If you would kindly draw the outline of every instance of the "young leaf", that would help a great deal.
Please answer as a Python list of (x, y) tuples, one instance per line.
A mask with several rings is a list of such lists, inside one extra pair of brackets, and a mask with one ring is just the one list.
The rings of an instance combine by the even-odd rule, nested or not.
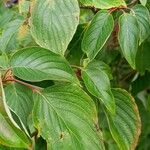
[(96, 97), (101, 101), (103, 102), (103, 103), (110, 112), (114, 114), (115, 112), (115, 103), (113, 95), (111, 91), (110, 83), (109, 78), (106, 71), (104, 69), (105, 65), (103, 68), (102, 65), (104, 64), (98, 61), (94, 61), (94, 62), (89, 63), (87, 67), (82, 71), (82, 77), (85, 84), (85, 85), (90, 93)]
[(0, 143), (3, 145), (11, 147), (22, 148), (30, 148), (31, 144), (31, 143), (30, 139), (26, 136), (24, 132), (22, 132), (13, 120), (10, 114), (10, 112), (7, 106), (4, 92), (1, 79), (0, 80)]
[(138, 23), (140, 30), (140, 45), (150, 34), (150, 14), (147, 8), (141, 5), (135, 5), (133, 8), (133, 10), (135, 14), (138, 21)]
[(140, 121), (138, 109), (136, 104), (134, 101), (133, 97), (130, 96), (125, 90), (119, 89), (113, 89), (112, 91), (115, 98), (116, 106), (116, 114), (114, 115), (109, 114), (111, 113), (106, 113), (109, 125), (110, 130), (112, 135), (118, 146), (120, 150), (134, 150), (137, 144), (140, 133), (141, 127), (141, 121)]
[(30, 23), (31, 29), (31, 33), (35, 40), (39, 45), (52, 51), (55, 53), (63, 55), (76, 30), (77, 26), (79, 22), (79, 8), (77, 0), (36, 0), (33, 4), (32, 8), (31, 17), (31, 25)]
[(133, 69), (134, 67), (135, 69), (135, 60), (136, 56), (139, 43), (140, 33), (139, 26), (138, 28), (138, 23), (136, 17), (130, 14), (126, 13), (125, 13), (120, 17), (119, 22), (119, 33), (118, 38), (122, 51), (123, 54), (126, 59)]
[(13, 73), (13, 74), (19, 78), (23, 79), (23, 80), (36, 82), (46, 80), (58, 80), (77, 83), (79, 82), (76, 77), (73, 71), (70, 67), (66, 60), (62, 57), (46, 49), (45, 49), (38, 47), (32, 47), (30, 48), (26, 48), (14, 54), (11, 60), (11, 65)]
[(28, 88), (24, 86), (17, 83), (11, 83), (7, 85), (4, 90), (5, 90), (6, 100), (6, 101), (8, 105), (16, 114), (21, 120), (26, 127), (27, 127), (27, 121), (28, 117), (32, 110), (33, 104), (32, 91)]
[(98, 127), (95, 128), (95, 124), (97, 127), (97, 115), (96, 109), (94, 103), (88, 95), (77, 86), (72, 85), (68, 85), (63, 85), (53, 86), (46, 89), (40, 93), (35, 93), (34, 97), (35, 103), (33, 111), (33, 119), (35, 126), (38, 130), (40, 135), (48, 142), (49, 149), (58, 150), (58, 149), (65, 150), (85, 150), (89, 149), (96, 150), (104, 150), (103, 144), (100, 133)]
[(126, 4), (124, 0), (79, 0), (81, 3), (87, 6), (93, 6), (97, 8), (103, 9), (107, 9), (115, 7), (124, 6), (126, 6)]
[(114, 24), (113, 16), (107, 11), (103, 10), (99, 12), (98, 12), (95, 16), (88, 28), (84, 35), (82, 43), (82, 49), (87, 55), (90, 60), (94, 59), (95, 57), (102, 48), (106, 42), (110, 35), (113, 30)]

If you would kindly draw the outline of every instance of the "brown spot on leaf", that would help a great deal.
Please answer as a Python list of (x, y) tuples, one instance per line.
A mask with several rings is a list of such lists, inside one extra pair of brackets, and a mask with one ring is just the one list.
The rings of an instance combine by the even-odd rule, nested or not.
[(63, 132), (61, 133), (59, 138), (61, 139), (59, 140), (63, 140), (64, 138), (64, 133)]
[(95, 125), (96, 131), (98, 131), (99, 133), (100, 129), (98, 123), (93, 124)]

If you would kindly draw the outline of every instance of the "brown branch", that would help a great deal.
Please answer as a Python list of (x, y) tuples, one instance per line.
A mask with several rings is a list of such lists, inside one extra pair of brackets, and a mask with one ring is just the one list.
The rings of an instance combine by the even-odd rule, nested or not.
[(9, 79), (6, 81), (10, 81), (14, 82), (19, 83), (29, 88), (35, 92), (43, 89), (40, 89), (42, 88), (37, 87), (22, 81), (18, 80), (14, 78), (15, 79)]
[[(111, 13), (115, 11), (121, 10), (128, 9), (130, 10), (131, 9), (127, 7), (130, 7), (131, 7), (131, 6), (136, 4), (138, 1), (139, 0), (134, 0), (129, 4), (128, 5), (126, 8), (125, 6), (121, 6), (108, 9), (110, 13)], [(80, 9), (88, 9), (92, 11), (93, 11), (94, 15), (95, 14), (100, 10), (102, 10), (91, 6), (86, 6), (82, 5), (81, 4)]]
[(130, 9), (128, 7), (124, 6), (118, 6), (120, 7), (116, 7), (108, 9), (109, 11), (109, 13), (111, 13), (115, 11), (127, 9)]
[(29, 84), (20, 80), (14, 78), (10, 69), (9, 71), (7, 71), (6, 75), (3, 79), (2, 81), (5, 82), (9, 82), (9, 81), (18, 83), (23, 85), (29, 88), (34, 92), (38, 92), (42, 90), (42, 88)]

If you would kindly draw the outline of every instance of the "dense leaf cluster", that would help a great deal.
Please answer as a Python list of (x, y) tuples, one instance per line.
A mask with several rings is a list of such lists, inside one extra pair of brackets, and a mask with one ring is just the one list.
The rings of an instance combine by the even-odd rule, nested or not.
[(141, 150), (146, 150), (150, 149), (150, 144), (146, 141), (150, 140), (150, 97), (149, 93), (150, 81), (150, 2), (146, 0), (42, 0), (22, 0), (18, 1), (14, 0), (0, 0), (0, 145), (0, 149), (5, 150), (47, 150), (102, 150), (106, 149), (111, 150), (132, 150), (136, 149)]

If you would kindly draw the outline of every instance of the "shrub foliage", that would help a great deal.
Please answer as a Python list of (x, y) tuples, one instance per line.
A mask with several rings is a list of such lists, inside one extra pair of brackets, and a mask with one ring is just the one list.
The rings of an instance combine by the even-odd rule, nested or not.
[(150, 96), (149, 94), (150, 80), (150, 2), (147, 0), (44, 0), (0, 0), (0, 145), (0, 149), (5, 150), (73, 150), (118, 150), (146, 150), (150, 149), (150, 114)]

